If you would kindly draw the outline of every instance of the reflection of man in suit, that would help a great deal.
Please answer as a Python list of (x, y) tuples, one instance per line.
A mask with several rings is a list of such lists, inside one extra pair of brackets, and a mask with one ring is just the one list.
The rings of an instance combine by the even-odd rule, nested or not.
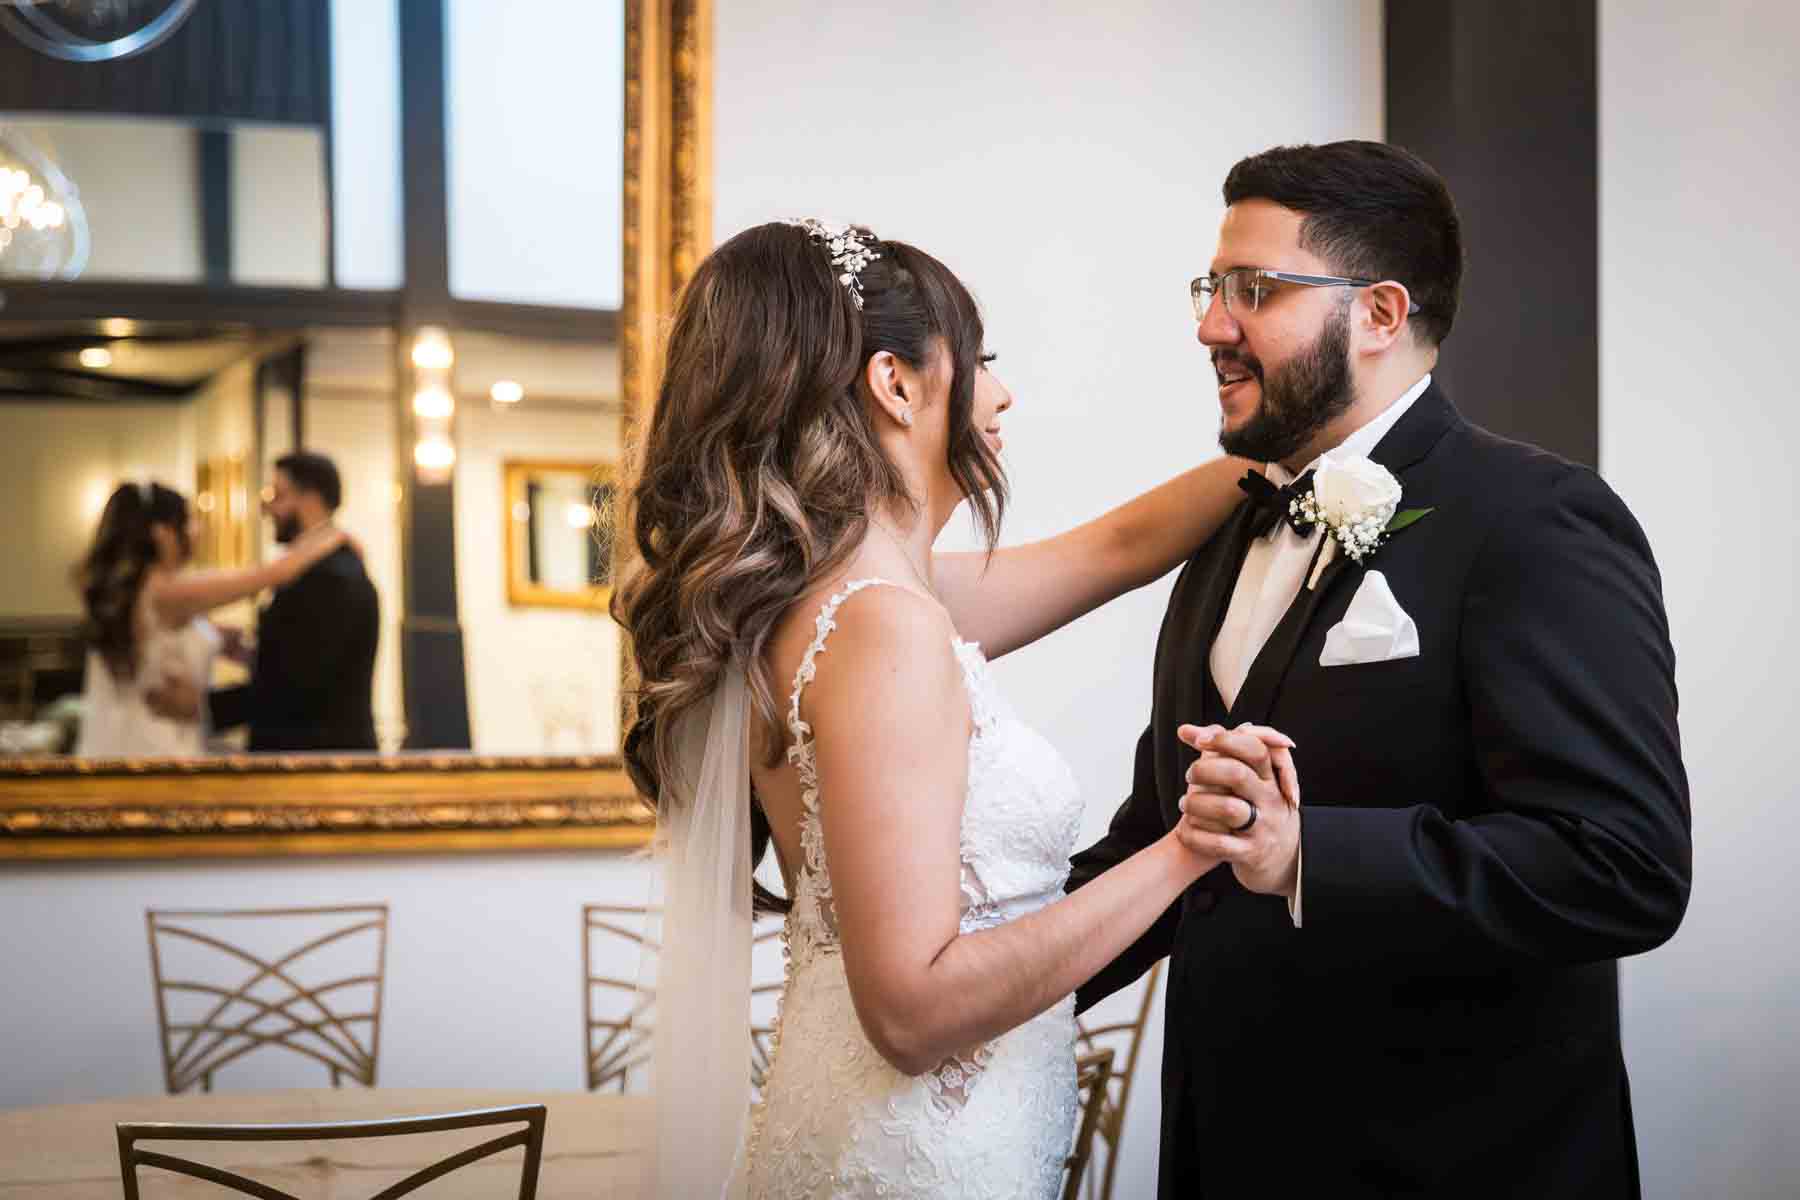
[[(1640, 526), (1595, 472), (1467, 424), (1429, 374), (1456, 312), (1462, 260), (1457, 214), (1441, 178), (1406, 152), (1368, 142), (1278, 149), (1237, 164), (1225, 184), (1227, 211), (1210, 273), (1194, 286), (1200, 334), (1219, 376), (1225, 450), (1270, 465), (1245, 487), (1251, 498), (1191, 560), (1175, 585), (1157, 648), (1151, 723), (1137, 749), (1135, 781), (1106, 838), (1074, 859), (1076, 888), (1177, 824), (1228, 863), (1200, 879), (1146, 937), (1080, 991), (1085, 1007), (1169, 954), (1160, 1190), (1164, 1197), (1634, 1197), (1641, 1190), (1619, 1026), (1618, 958), (1652, 948), (1672, 935), (1686, 907), (1691, 869), (1687, 784), (1679, 752), (1673, 665), (1657, 570)], [(1362, 455), (1398, 477), (1401, 510), (1431, 509), (1363, 562), (1324, 553), (1327, 534), (1295, 500)], [(1177, 728), (1247, 723), (1270, 725), (1291, 737), (1304, 800), (1296, 810), (1281, 800), (1256, 737)]]
[[(213, 725), (220, 730), (247, 724), (250, 751), (368, 751), (377, 749), (372, 711), (372, 681), (378, 637), (378, 598), (357, 551), (346, 545), (323, 559), (291, 584), (279, 589), (259, 617), (251, 678), (248, 684), (213, 692), (210, 701)], [(332, 519), (343, 495), (337, 467), (324, 455), (304, 451), (286, 455), (274, 465), (272, 493), (265, 505), (277, 541), (285, 545)], [(152, 707), (179, 711), (196, 699), (163, 692), (149, 697)]]

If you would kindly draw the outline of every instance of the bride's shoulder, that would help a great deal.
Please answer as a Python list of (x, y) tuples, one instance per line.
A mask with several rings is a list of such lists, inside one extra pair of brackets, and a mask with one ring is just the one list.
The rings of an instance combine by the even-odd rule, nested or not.
[(795, 601), (783, 615), (771, 645), (773, 664), (785, 679), (792, 679), (809, 655), (822, 656), (815, 669), (821, 680), (827, 676), (822, 662), (830, 660), (833, 675), (860, 679), (869, 673), (888, 673), (898, 669), (910, 677), (921, 671), (936, 673), (946, 661), (953, 662), (950, 647), (956, 633), (947, 611), (930, 596), (877, 579), (845, 579), (827, 581)]

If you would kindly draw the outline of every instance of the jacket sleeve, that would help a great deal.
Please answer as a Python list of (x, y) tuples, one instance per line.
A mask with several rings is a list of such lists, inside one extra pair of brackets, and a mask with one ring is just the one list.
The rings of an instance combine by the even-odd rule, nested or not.
[(1354, 943), (1361, 959), (1428, 958), (1443, 968), (1481, 970), (1521, 962), (1569, 964), (1617, 958), (1651, 949), (1671, 937), (1683, 916), (1692, 879), (1689, 796), (1679, 743), (1674, 663), (1658, 573), (1645, 535), (1617, 496), (1593, 472), (1574, 467), (1545, 486), (1530, 505), (1493, 527), (1473, 563), (1463, 605), (1459, 649), (1481, 802), (1478, 814), (1453, 820), (1427, 796), (1403, 806), (1307, 809), (1302, 820), (1306, 918), (1302, 937)]
[[(1074, 856), (1066, 890), (1073, 891), (1162, 837), (1168, 831), (1155, 788), (1153, 729), (1147, 726), (1139, 741), (1135, 757), (1133, 786), (1130, 795), (1116, 813), (1103, 839)], [(1180, 915), (1180, 901), (1170, 907), (1140, 939), (1077, 991), (1077, 1011), (1081, 1011), (1130, 984), (1171, 951)]]

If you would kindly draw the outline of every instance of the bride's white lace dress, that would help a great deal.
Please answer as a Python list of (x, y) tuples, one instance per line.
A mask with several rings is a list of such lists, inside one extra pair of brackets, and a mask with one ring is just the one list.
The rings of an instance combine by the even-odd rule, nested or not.
[[(837, 935), (819, 814), (832, 801), (819, 793), (811, 728), (800, 718), (800, 701), (846, 598), (880, 580), (862, 580), (830, 599), (817, 617), (816, 635), (796, 676), (789, 709), (790, 757), (803, 787), (803, 859), (785, 932), (787, 975), (772, 1063), (752, 1119), (748, 1156), (749, 1195), (757, 1200), (858, 1196), (1047, 1199), (1056, 1196), (1073, 1135), (1077, 1106), (1073, 996), (1001, 1037), (950, 1058), (931, 1073), (909, 1078), (886, 1062), (867, 1039), (854, 1012)], [(1044, 738), (1022, 723), (1005, 703), (979, 647), (954, 638), (946, 648), (961, 664), (973, 712), (966, 801), (961, 830), (961, 931), (980, 931), (1030, 913), (1060, 897), (1080, 824), (1081, 806), (1073, 774)]]

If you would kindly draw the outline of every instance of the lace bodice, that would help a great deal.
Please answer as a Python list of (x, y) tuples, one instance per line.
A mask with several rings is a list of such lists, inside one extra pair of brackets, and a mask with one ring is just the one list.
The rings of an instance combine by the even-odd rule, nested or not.
[[(915, 1080), (899, 1073), (873, 1050), (857, 1021), (844, 975), (821, 824), (823, 807), (812, 727), (801, 717), (801, 702), (846, 600), (883, 579), (851, 582), (822, 607), (788, 701), (789, 756), (801, 784), (801, 859), (785, 933), (787, 975), (770, 1071), (754, 1121), (750, 1157), (752, 1196), (942, 1195), (1039, 1197), (1054, 1195), (1071, 1135), (1075, 1110), (1072, 999), (987, 1045), (968, 1048)], [(968, 934), (1024, 915), (1060, 897), (1082, 814), (1078, 790), (1066, 762), (1007, 705), (978, 646), (952, 637), (948, 646), (961, 668), (973, 716), (960, 844), (961, 931)]]

